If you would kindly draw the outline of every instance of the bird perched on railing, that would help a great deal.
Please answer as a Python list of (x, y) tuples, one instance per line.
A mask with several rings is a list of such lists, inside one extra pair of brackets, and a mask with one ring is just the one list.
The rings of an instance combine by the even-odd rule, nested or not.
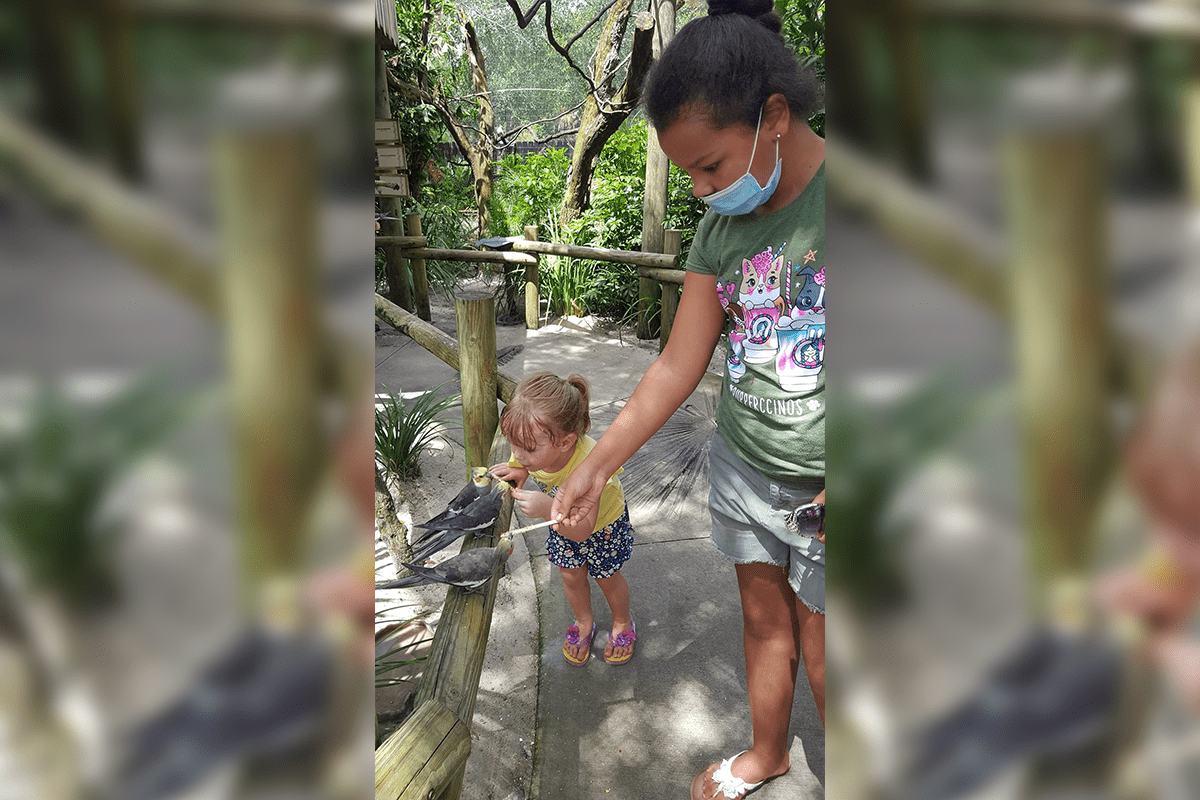
[(377, 589), (403, 588), (436, 582), (459, 587), (472, 592), (482, 592), (498, 564), (504, 564), (513, 552), (513, 537), (505, 532), (494, 547), (473, 549), (452, 557), (432, 568), (410, 563), (404, 563), (415, 575), (391, 581), (376, 584)]
[(477, 536), (484, 535), (495, 524), (504, 495), (509, 488), (507, 483), (492, 478), (485, 467), (477, 467), (472, 470), (472, 479), (448, 505), (446, 509), (425, 523), (415, 526), (428, 531), (412, 543), (414, 552), (413, 561), (421, 562), (472, 530)]
[(1018, 762), (1066, 762), (1112, 734), (1117, 712), (1121, 677), (1120, 653), (1112, 643), (1092, 636), (1067, 635), (1042, 626), (986, 680), (976, 694), (950, 714), (916, 734), (917, 742), (900, 797), (906, 800), (952, 800), (970, 794), (1007, 767)]

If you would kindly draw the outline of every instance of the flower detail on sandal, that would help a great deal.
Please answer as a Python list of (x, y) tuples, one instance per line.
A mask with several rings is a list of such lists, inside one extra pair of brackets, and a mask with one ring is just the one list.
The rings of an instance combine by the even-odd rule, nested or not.
[(712, 776), (713, 781), (717, 784), (718, 791), (726, 798), (742, 798), (762, 786), (763, 782), (749, 783), (742, 779), (733, 775), (731, 769), (734, 760), (745, 752), (744, 751), (730, 758), (723, 760)]
[(626, 663), (633, 657), (633, 645), (636, 639), (636, 624), (631, 620), (631, 627), (613, 636), (610, 634), (610, 642), (613, 648), (621, 647), (625, 647), (629, 648), (629, 652), (623, 657), (611, 657), (605, 655), (605, 662), (611, 665), (621, 665)]
[[(574, 666), (583, 666), (590, 656), (590, 648), (595, 632), (595, 622), (593, 621), (590, 632), (586, 638), (580, 636), (580, 632), (577, 624), (572, 624), (567, 630), (562, 651), (565, 659)], [(567, 646), (586, 648), (581, 660), (574, 658), (567, 650)]]

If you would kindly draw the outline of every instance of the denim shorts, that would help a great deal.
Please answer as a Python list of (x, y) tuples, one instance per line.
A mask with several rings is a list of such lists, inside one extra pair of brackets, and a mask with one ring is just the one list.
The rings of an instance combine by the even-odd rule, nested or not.
[(813, 537), (804, 537), (787, 530), (784, 519), (787, 513), (799, 506), (811, 502), (824, 486), (823, 478), (791, 485), (771, 480), (746, 463), (729, 449), (719, 433), (715, 431), (709, 444), (710, 466), (709, 508), (712, 520), (712, 540), (717, 550), (736, 564), (766, 563), (786, 568), (791, 588), (808, 608), (821, 614), (825, 614), (825, 545)]
[(607, 578), (619, 571), (632, 555), (633, 527), (626, 507), (618, 519), (595, 532), (583, 542), (577, 542), (560, 535), (551, 527), (546, 546), (550, 562), (561, 568), (573, 569), (586, 566), (592, 578)]

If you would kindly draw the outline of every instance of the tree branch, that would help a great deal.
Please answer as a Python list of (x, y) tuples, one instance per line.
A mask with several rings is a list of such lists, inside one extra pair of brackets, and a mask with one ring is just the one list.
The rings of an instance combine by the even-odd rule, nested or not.
[[(586, 99), (572, 108), (552, 117), (534, 121), (521, 126), (513, 131), (506, 132), (498, 141), (503, 141), (506, 146), (524, 131), (535, 125), (556, 120), (573, 113), (581, 108), (586, 101)], [(553, 135), (541, 141), (546, 141), (564, 135), (564, 131)]]

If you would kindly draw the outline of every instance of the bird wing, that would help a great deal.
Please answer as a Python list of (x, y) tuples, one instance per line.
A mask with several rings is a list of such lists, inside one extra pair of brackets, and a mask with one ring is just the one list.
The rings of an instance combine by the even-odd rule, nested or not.
[(458, 515), (481, 495), (481, 491), (471, 479), (467, 484), (448, 504), (444, 510), (426, 522), (415, 526), (422, 529), (437, 528), (438, 524)]
[(432, 555), (440, 551), (464, 535), (467, 530), (440, 530), (432, 532), (434, 535), (424, 538), (414, 546), (413, 561), (422, 562)]
[(444, 521), (438, 525), (438, 530), (457, 530), (461, 531), (478, 530), (491, 526), (497, 519), (504, 492), (490, 492), (478, 498), (460, 513)]

